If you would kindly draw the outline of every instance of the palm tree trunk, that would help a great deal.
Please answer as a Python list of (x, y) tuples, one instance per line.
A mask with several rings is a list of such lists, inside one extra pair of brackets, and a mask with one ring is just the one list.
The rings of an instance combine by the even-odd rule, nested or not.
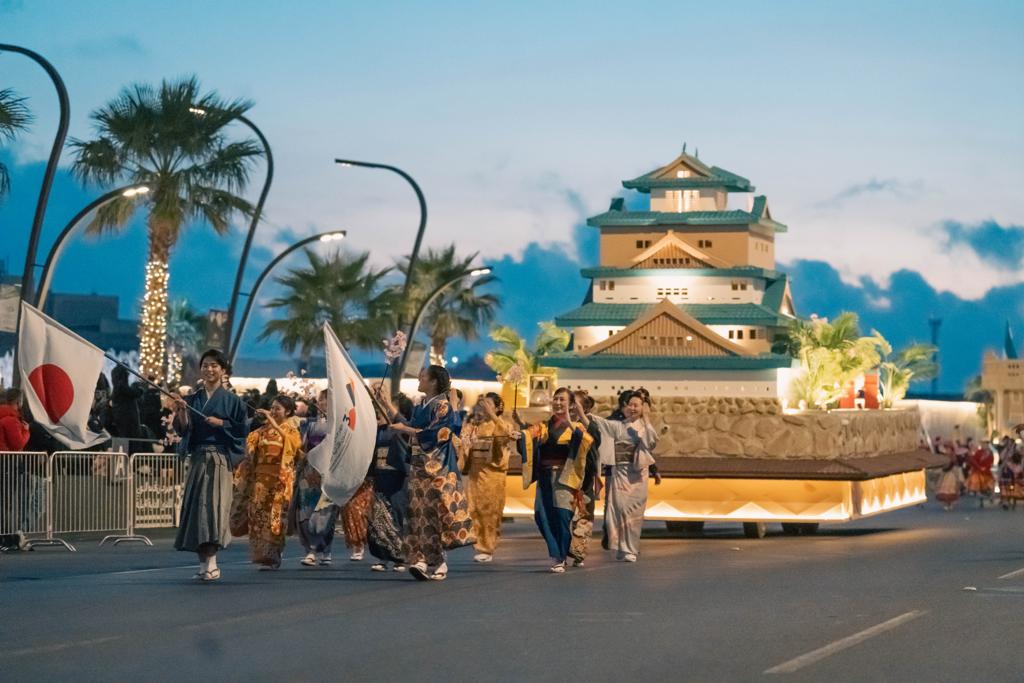
[(446, 338), (442, 336), (440, 337), (434, 337), (431, 339), (430, 362), (433, 364), (445, 365), (444, 359), (446, 350)]
[(140, 373), (147, 377), (156, 377), (158, 381), (163, 380), (165, 373), (166, 343), (166, 331), (168, 308), (168, 292), (169, 278), (168, 261), (175, 231), (173, 222), (150, 215), (149, 223), (149, 246), (145, 277), (145, 288), (139, 328), (140, 348)]

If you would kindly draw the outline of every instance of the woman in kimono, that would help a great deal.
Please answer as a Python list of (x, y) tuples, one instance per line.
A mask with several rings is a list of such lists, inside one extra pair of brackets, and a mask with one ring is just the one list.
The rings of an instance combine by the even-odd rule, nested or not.
[(1024, 497), (1024, 460), (1013, 439), (1007, 439), (1007, 444), (1000, 453), (1001, 464), (999, 473), (1001, 505), (1004, 510), (1016, 507), (1018, 500)]
[[(574, 568), (584, 566), (590, 540), (593, 534), (596, 502), (603, 487), (601, 480), (601, 463), (603, 447), (602, 436), (596, 422), (591, 421), (587, 429), (593, 441), (587, 455), (587, 461), (582, 486), (576, 498), (576, 504), (571, 525), (572, 540), (570, 546), (569, 555), (572, 559)], [(595, 402), (585, 389), (574, 391), (583, 414), (589, 416), (592, 412)], [(569, 416), (577, 418), (572, 407)], [(613, 453), (608, 463), (614, 463)], [(613, 443), (609, 442), (614, 452)]]
[(200, 360), (201, 383), (193, 393), (185, 398), (176, 395), (174, 429), (181, 437), (178, 452), (190, 456), (190, 467), (184, 490), (179, 525), (174, 545), (177, 550), (198, 553), (200, 566), (195, 578), (204, 581), (216, 581), (222, 576), (215, 560), (217, 552), (228, 545), (231, 537), (229, 523), (233, 487), (232, 470), (243, 460), (247, 423), (245, 404), (234, 394), (223, 388), (222, 383), (226, 373), (230, 372), (230, 363), (219, 350), (205, 351)]
[[(550, 572), (564, 574), (572, 540), (571, 526), (578, 493), (583, 485), (586, 472), (587, 457), (593, 442), (585, 424), (570, 420), (569, 406), (576, 403), (576, 397), (567, 389), (561, 386), (553, 395), (551, 401), (552, 415), (547, 421), (523, 428), (519, 449), (523, 459), (523, 485), (526, 489), (534, 481), (538, 482), (535, 497), (535, 521), (546, 543), (549, 556), (553, 561)], [(584, 412), (581, 408), (577, 408), (579, 416)]]
[(477, 553), (473, 559), (479, 563), (491, 562), (501, 534), (501, 526), (505, 502), (506, 477), (510, 453), (513, 449), (514, 425), (501, 418), (504, 406), (501, 396), (491, 391), (478, 399), (469, 418), (462, 431), (461, 440), (462, 457), (466, 464), (464, 469), (468, 474), (466, 489), (470, 514), (477, 539), (475, 546)]
[(444, 580), (448, 571), (444, 551), (474, 543), (468, 508), (457, 464), (457, 452), (461, 422), (455, 408), (458, 404), (447, 370), (440, 366), (432, 365), (420, 372), (419, 389), (425, 398), (414, 410), (411, 418), (406, 422), (390, 403), (386, 404), (393, 422), (392, 429), (412, 436), (409, 477), (407, 483), (408, 505), (405, 521), (404, 555), (411, 575), (418, 580)]
[(321, 487), (321, 474), (307, 461), (306, 454), (324, 440), (328, 429), (327, 413), (329, 391), (325, 390), (319, 393), (317, 401), (318, 410), (317, 419), (307, 424), (302, 452), (297, 462), (296, 486), (289, 521), (289, 531), (297, 532), (306, 554), (299, 562), (304, 566), (329, 566), (332, 561), (332, 546), (339, 507), (324, 496)]
[(279, 567), (284, 546), (288, 512), (294, 490), (295, 462), (301, 451), (301, 439), (294, 415), (295, 405), (293, 398), (283, 394), (275, 397), (269, 410), (263, 409), (257, 411), (265, 420), (263, 426), (251, 433), (247, 440), (247, 454), (237, 475), (237, 489), (232, 516), (232, 533), (248, 533), (251, 560), (263, 570), (273, 570)]
[(591, 421), (598, 422), (602, 433), (610, 436), (614, 444), (614, 461), (606, 485), (605, 526), (607, 530), (609, 550), (615, 550), (618, 559), (633, 563), (637, 560), (648, 492), (649, 471), (654, 462), (652, 452), (657, 442), (657, 434), (649, 419), (650, 405), (639, 392), (625, 398), (624, 410), (625, 422), (606, 420), (597, 416), (581, 417), (586, 425)]
[(981, 507), (983, 507), (985, 500), (993, 495), (995, 488), (995, 479), (992, 473), (992, 468), (994, 464), (994, 455), (986, 443), (981, 443), (967, 458), (968, 474), (966, 481), (966, 487), (967, 491), (979, 497)]
[[(407, 569), (403, 555), (403, 540), (401, 532), (403, 524), (405, 504), (402, 495), (407, 474), (409, 453), (408, 437), (393, 430), (386, 417), (378, 412), (378, 432), (372, 469), (373, 500), (371, 506), (367, 542), (369, 551), (379, 561), (371, 566), (372, 571), (380, 572), (387, 571), (389, 563), (393, 563), (392, 571), (402, 572)], [(397, 396), (398, 412), (407, 420), (412, 416), (412, 402), (402, 394)]]
[(951, 511), (960, 497), (964, 482), (963, 470), (959, 462), (955, 451), (951, 444), (943, 446), (948, 460), (946, 465), (942, 468), (936, 491), (936, 498), (943, 504), (945, 511)]
[(365, 548), (367, 542), (368, 529), (373, 498), (373, 480), (369, 473), (363, 482), (341, 509), (341, 514), (346, 546), (350, 549), (350, 561), (363, 561)]

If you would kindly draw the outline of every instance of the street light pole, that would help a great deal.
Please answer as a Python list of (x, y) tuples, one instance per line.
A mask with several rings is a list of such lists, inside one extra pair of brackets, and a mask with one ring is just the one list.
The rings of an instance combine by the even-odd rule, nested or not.
[(259, 290), (264, 280), (279, 262), (295, 251), (313, 242), (329, 242), (341, 240), (347, 235), (347, 231), (335, 231), (333, 232), (316, 234), (303, 239), (290, 246), (273, 259), (260, 274), (250, 292), (246, 294), (247, 300), (245, 308), (239, 322), (238, 330), (230, 345), (229, 354), (229, 360), (233, 364), (235, 360), (246, 325)]
[(252, 130), (259, 139), (264, 149), (267, 167), (266, 178), (257, 203), (251, 223), (243, 248), (229, 305), (226, 323), (228, 340), (231, 336), (245, 267), (252, 243), (273, 178), (274, 167), (273, 158), (270, 146), (266, 138), (260, 130), (246, 116), (238, 116), (238, 120)]
[[(14, 52), (30, 58), (43, 68), (52, 81), (57, 92), (60, 110), (58, 128), (51, 149), (36, 207), (23, 269), (20, 301), (33, 301), (33, 268), (50, 192), (66, 137), (69, 123), (69, 98), (61, 76), (50, 62), (34, 51), (15, 45), (0, 43), (0, 52)], [(15, 372), (12, 381), (13, 386), (20, 387), (20, 373)], [(17, 329), (20, 330), (21, 314), (20, 304), (17, 315)], [(15, 367), (17, 367), (17, 347), (15, 353)]]
[(43, 310), (49, 290), (54, 270), (57, 262), (67, 241), (80, 222), (91, 213), (104, 205), (121, 197), (133, 197), (149, 193), (149, 186), (136, 184), (115, 189), (99, 197), (79, 211), (68, 223), (56, 239), (47, 256), (40, 279), (34, 305), (38, 310)]
[[(414, 343), (415, 337), (423, 316), (432, 303), (442, 294), (444, 290), (462, 281), (468, 277), (477, 277), (489, 274), (494, 270), (488, 266), (465, 271), (436, 287), (425, 300), (416, 313), (410, 326), (407, 338), (407, 345), (399, 366), (399, 371), (397, 375), (399, 382), (404, 375), (406, 366)], [(397, 388), (393, 387), (393, 388), (397, 396)]]
[[(335, 163), (345, 166), (352, 166), (387, 170), (399, 175), (411, 186), (415, 193), (420, 206), (420, 220), (414, 244), (407, 267), (406, 277), (401, 296), (402, 305), (408, 300), (410, 290), (427, 221), (427, 208), (424, 195), (421, 189), (414, 179), (406, 172), (394, 166), (377, 163), (344, 159), (335, 159)], [(400, 385), (401, 373), (397, 377), (392, 377), (392, 394), (397, 394)], [(401, 305), (398, 313), (397, 326), (400, 330), (404, 322)], [(410, 334), (406, 336), (411, 341), (412, 335)], [(403, 357), (403, 369), (405, 358)]]

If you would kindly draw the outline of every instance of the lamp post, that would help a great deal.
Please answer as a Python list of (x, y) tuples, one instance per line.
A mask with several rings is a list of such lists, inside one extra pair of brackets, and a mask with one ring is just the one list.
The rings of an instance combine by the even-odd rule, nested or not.
[[(405, 370), (414, 341), (417, 332), (423, 316), (432, 303), (449, 287), (464, 280), (468, 277), (478, 277), (490, 274), (493, 270), (490, 266), (485, 266), (463, 272), (435, 288), (424, 301), (416, 313), (411, 324), (407, 338), (408, 342), (400, 364), (397, 375), (398, 383), (404, 376)], [(397, 388), (393, 386), (393, 390), (397, 395)]]
[[(21, 54), (33, 60), (44, 69), (51, 80), (57, 92), (60, 110), (58, 128), (54, 139), (37, 202), (23, 269), (20, 301), (33, 301), (33, 268), (50, 192), (61, 153), (66, 139), (69, 122), (69, 98), (61, 76), (50, 62), (34, 51), (15, 45), (0, 43), (0, 52), (12, 52)], [(12, 381), (13, 386), (20, 387), (20, 373), (15, 372)], [(16, 329), (20, 330), (21, 308), (19, 304)], [(15, 354), (15, 367), (17, 367), (17, 348)]]
[[(274, 166), (272, 151), (268, 141), (260, 129), (247, 117), (240, 115), (236, 119), (251, 129), (263, 146), (267, 167), (266, 177), (259, 197), (243, 247), (229, 304), (226, 322), (227, 335), (230, 341), (244, 272), (248, 257), (254, 237), (273, 178)], [(190, 112), (202, 116), (206, 113), (202, 108), (191, 107)]]
[(272, 260), (260, 274), (251, 290), (246, 294), (247, 300), (245, 308), (240, 319), (237, 332), (230, 346), (229, 355), (229, 360), (233, 364), (240, 345), (241, 339), (258, 292), (264, 280), (279, 262), (295, 251), (313, 242), (330, 242), (342, 240), (347, 235), (347, 231), (335, 231), (326, 233), (319, 233), (300, 240), (287, 248)]
[(56, 239), (47, 256), (40, 279), (34, 306), (40, 310), (44, 308), (56, 264), (66, 243), (80, 222), (91, 213), (104, 205), (121, 197), (130, 198), (146, 194), (150, 191), (148, 186), (136, 184), (115, 189), (99, 197), (79, 211), (68, 223)]

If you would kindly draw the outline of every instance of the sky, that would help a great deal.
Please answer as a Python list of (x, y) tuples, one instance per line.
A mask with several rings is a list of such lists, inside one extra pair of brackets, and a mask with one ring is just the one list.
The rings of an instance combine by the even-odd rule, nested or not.
[[(897, 344), (928, 337), (928, 317), (942, 316), (943, 390), (956, 392), (979, 367), (983, 349), (1000, 345), (1005, 319), (1024, 334), (1024, 205), (1020, 191), (1024, 176), (1024, 2), (755, 2), (513, 3), (197, 2), (0, 0), (0, 40), (39, 50), (61, 71), (72, 99), (71, 137), (88, 138), (92, 131), (88, 115), (127, 85), (196, 73), (205, 88), (254, 101), (249, 116), (270, 139), (277, 168), (247, 281), (285, 245), (310, 233), (345, 228), (351, 249), (368, 250), (383, 265), (410, 249), (418, 218), (414, 195), (396, 175), (334, 165), (335, 156), (390, 163), (409, 171), (423, 187), (430, 211), (425, 245), (454, 244), (495, 267), (505, 305), (499, 318), (530, 336), (536, 323), (578, 305), (587, 286), (577, 270), (596, 258), (596, 236), (584, 219), (605, 209), (614, 195), (642, 207), (645, 197), (623, 191), (620, 182), (671, 161), (685, 142), (706, 161), (750, 178), (789, 231), (776, 241), (779, 264), (792, 273), (798, 313), (826, 315), (853, 309)], [(56, 122), (56, 99), (42, 72), (23, 57), (0, 54), (0, 84), (27, 96), (36, 117), (32, 132), (0, 151), (12, 171), (13, 193), (0, 208), (0, 258), (20, 272), (39, 179)], [(54, 279), (54, 290), (118, 294), (124, 317), (134, 316), (141, 291), (145, 243), (141, 225), (121, 236), (71, 245)], [(241, 234), (220, 239), (198, 224), (186, 232), (171, 261), (171, 295), (203, 308), (226, 306)], [(57, 178), (47, 216), (43, 249), (73, 214), (103, 188), (83, 188), (63, 171)], [(241, 354), (276, 357), (276, 343), (254, 341), (262, 320), (255, 318)], [(487, 344), (454, 342), (453, 354), (485, 349)], [(258, 166), (249, 192), (254, 200), (264, 177)]]

